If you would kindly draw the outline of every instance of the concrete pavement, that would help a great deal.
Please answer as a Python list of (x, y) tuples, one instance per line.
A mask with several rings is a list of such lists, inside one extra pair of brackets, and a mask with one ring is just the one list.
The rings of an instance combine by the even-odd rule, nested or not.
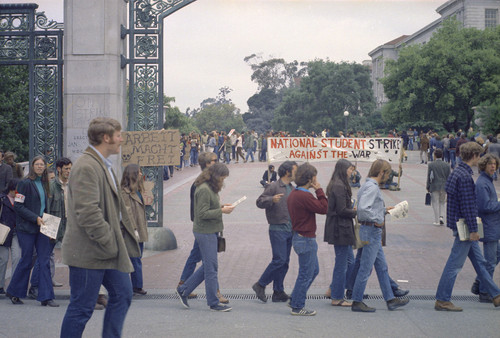
[[(209, 311), (204, 298), (204, 283), (196, 292), (200, 295), (200, 299), (190, 301), (191, 309), (183, 309), (173, 292), (177, 284), (184, 264), (193, 244), (192, 225), (189, 219), (189, 188), (199, 172), (198, 166), (175, 172), (174, 177), (164, 183), (164, 221), (176, 236), (179, 249), (165, 252), (145, 251), (144, 266), (144, 287), (148, 292), (148, 296), (135, 298), (127, 318), (124, 331), (124, 337), (148, 336), (153, 337), (221, 336), (226, 337), (240, 336), (244, 337), (349, 336), (393, 337), (400, 336), (418, 337), (479, 336), (490, 337), (497, 336), (500, 329), (497, 310), (490, 304), (482, 304), (468, 291), (475, 276), (472, 265), (467, 261), (456, 282), (453, 302), (465, 308), (463, 313), (445, 313), (435, 311), (433, 296), (452, 244), (451, 231), (445, 227), (434, 226), (432, 207), (424, 205), (426, 166), (419, 164), (418, 152), (409, 152), (409, 161), (404, 163), (400, 192), (383, 191), (386, 205), (393, 205), (407, 199), (410, 205), (409, 218), (399, 221), (387, 220), (387, 245), (384, 249), (392, 278), (399, 281), (401, 287), (411, 289), (409, 305), (394, 312), (388, 312), (381, 297), (376, 274), (372, 274), (367, 287), (367, 293), (374, 297), (366, 302), (379, 310), (373, 314), (352, 313), (349, 309), (332, 307), (322, 296), (330, 283), (334, 261), (333, 246), (323, 243), (324, 216), (317, 216), (320, 272), (311, 288), (306, 306), (319, 311), (315, 317), (305, 318), (291, 316), (285, 303), (261, 303), (255, 298), (251, 287), (270, 261), (271, 253), (264, 210), (255, 207), (255, 200), (263, 190), (259, 183), (267, 163), (229, 164), (230, 174), (220, 195), (223, 203), (233, 202), (245, 195), (249, 198), (237, 207), (232, 214), (224, 216), (227, 251), (219, 255), (219, 281), (222, 291), (230, 300), (234, 310), (229, 313), (216, 313)], [(13, 306), (7, 299), (0, 301), (0, 337), (57, 337), (69, 298), (68, 270), (60, 261), (60, 251), (56, 249), (56, 279), (65, 285), (55, 289), (57, 301), (61, 304), (60, 308), (42, 308), (38, 302), (27, 300), (23, 306)], [(99, 336), (102, 328), (103, 311), (97, 311), (87, 326), (85, 337)], [(325, 189), (333, 170), (334, 163), (314, 163), (318, 170), (319, 181)], [(290, 268), (285, 283), (286, 291), (291, 292), (298, 272), (297, 256), (292, 252)], [(364, 182), (370, 163), (359, 162), (358, 166)], [(498, 268), (495, 275), (495, 283), (500, 284)], [(273, 291), (269, 285), (268, 296)], [(500, 190), (498, 181), (495, 187)]]

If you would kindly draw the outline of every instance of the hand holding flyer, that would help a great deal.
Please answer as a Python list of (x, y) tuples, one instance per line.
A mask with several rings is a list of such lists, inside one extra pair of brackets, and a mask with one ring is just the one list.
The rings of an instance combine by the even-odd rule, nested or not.
[(232, 204), (232, 207), (235, 207), (242, 202), (248, 198), (245, 196), (244, 196)]
[(406, 218), (408, 215), (409, 205), (407, 201), (406, 200), (399, 203), (392, 209), (387, 212), (393, 217), (393, 218), (398, 219)]
[(43, 215), (43, 220), (44, 224), (40, 226), (40, 232), (48, 237), (52, 239), (56, 239), (57, 234), (61, 220), (59, 217), (45, 213)]

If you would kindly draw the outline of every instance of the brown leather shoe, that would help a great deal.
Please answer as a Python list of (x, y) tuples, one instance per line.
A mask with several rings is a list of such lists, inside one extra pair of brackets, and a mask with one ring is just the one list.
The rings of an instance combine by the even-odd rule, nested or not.
[[(440, 311), (444, 311), (459, 312), (463, 311), (463, 309), (454, 305), (452, 302), (448, 301), (442, 301), (436, 300), (435, 305), (435, 310)], [(499, 303), (500, 306), (500, 297), (498, 301)]]
[(99, 294), (97, 300), (97, 302), (96, 303), (101, 305), (105, 307), (107, 307), (107, 302), (108, 304), (107, 297), (105, 295), (101, 294)]
[(228, 304), (229, 302), (229, 300), (224, 297), (220, 292), (220, 290), (217, 290), (217, 296), (219, 300), (220, 303), (224, 304)]
[(497, 295), (497, 296), (493, 298), (493, 303), (495, 307), (496, 307), (500, 306), (500, 295)]

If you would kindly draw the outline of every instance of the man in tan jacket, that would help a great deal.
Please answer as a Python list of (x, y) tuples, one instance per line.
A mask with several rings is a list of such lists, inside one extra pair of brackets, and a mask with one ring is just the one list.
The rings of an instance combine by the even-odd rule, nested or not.
[(89, 146), (73, 166), (68, 189), (67, 227), (62, 246), (63, 263), (69, 266), (70, 274), (71, 298), (61, 327), (61, 337), (81, 337), (87, 322), (92, 315), (101, 283), (108, 290), (109, 298), (103, 325), (102, 337), (120, 337), (126, 315), (132, 299), (132, 287), (129, 275), (133, 270), (130, 258), (140, 256), (139, 246), (119, 192), (119, 182), (113, 171), (111, 161), (107, 158), (111, 155), (119, 153), (122, 140), (120, 122), (110, 118), (95, 118), (90, 123), (88, 131)]

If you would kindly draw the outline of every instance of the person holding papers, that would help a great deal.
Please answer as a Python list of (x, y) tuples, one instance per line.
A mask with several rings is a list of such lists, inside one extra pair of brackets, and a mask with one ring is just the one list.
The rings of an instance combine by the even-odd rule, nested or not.
[(194, 196), (194, 214), (193, 231), (195, 239), (199, 246), (203, 264), (181, 285), (177, 287), (176, 292), (179, 297), (182, 304), (185, 308), (189, 308), (188, 301), (188, 297), (198, 285), (205, 281), (207, 304), (212, 311), (225, 312), (230, 311), (232, 308), (226, 305), (222, 304), (217, 296), (218, 280), (218, 263), (217, 259), (218, 245), (218, 241), (217, 234), (223, 231), (222, 214), (228, 214), (232, 212), (235, 207), (230, 204), (220, 204), (220, 199), (218, 193), (222, 190), (224, 179), (229, 176), (229, 171), (226, 165), (221, 163), (215, 163), (207, 169), (203, 170), (195, 182), (196, 190)]
[[(486, 268), (491, 277), (493, 277), (494, 271), (499, 261), (500, 255), (499, 247), (500, 233), (500, 204), (493, 181), (493, 176), (495, 172), (499, 168), (500, 162), (499, 158), (490, 153), (485, 155), (479, 160), (478, 164), (480, 175), (477, 180), (475, 189), (478, 209), (478, 214), (482, 221), (484, 229), (484, 239), (482, 237), (484, 257), (486, 261)], [(479, 285), (479, 278), (476, 279), (471, 291), (476, 294), (479, 293), (479, 302), (491, 303), (491, 299), (484, 285)]]
[(32, 159), (27, 178), (20, 181), (17, 187), (17, 192), (14, 205), (16, 212), (16, 230), (22, 253), (21, 259), (12, 277), (7, 291), (7, 295), (13, 304), (24, 304), (19, 298), (25, 298), (27, 293), (34, 247), (36, 250), (40, 266), (38, 291), (37, 300), (40, 301), (42, 306), (56, 307), (60, 306), (54, 300), (54, 294), (50, 269), (50, 254), (52, 249), (49, 238), (40, 232), (40, 227), (43, 223), (42, 216), (48, 209), (49, 183), (46, 162), (43, 156), (37, 156)]
[[(481, 252), (478, 242), (479, 238), (477, 221), (478, 207), (476, 199), (475, 184), (472, 177), (473, 171), (471, 167), (477, 165), (483, 149), (477, 142), (467, 142), (460, 146), (461, 162), (448, 178), (445, 188), (447, 193), (447, 225), (453, 232), (454, 240), (450, 254), (441, 276), (436, 293), (435, 311), (451, 311), (458, 312), (464, 310), (456, 306), (450, 301), (456, 277), (463, 266), (468, 256), (477, 274), (482, 285), (493, 299), (493, 303), (496, 307), (500, 306), (500, 289), (493, 280), (487, 269), (485, 260)], [(457, 223), (460, 219), (464, 220), (470, 234), (470, 239), (461, 241), (458, 235)]]

